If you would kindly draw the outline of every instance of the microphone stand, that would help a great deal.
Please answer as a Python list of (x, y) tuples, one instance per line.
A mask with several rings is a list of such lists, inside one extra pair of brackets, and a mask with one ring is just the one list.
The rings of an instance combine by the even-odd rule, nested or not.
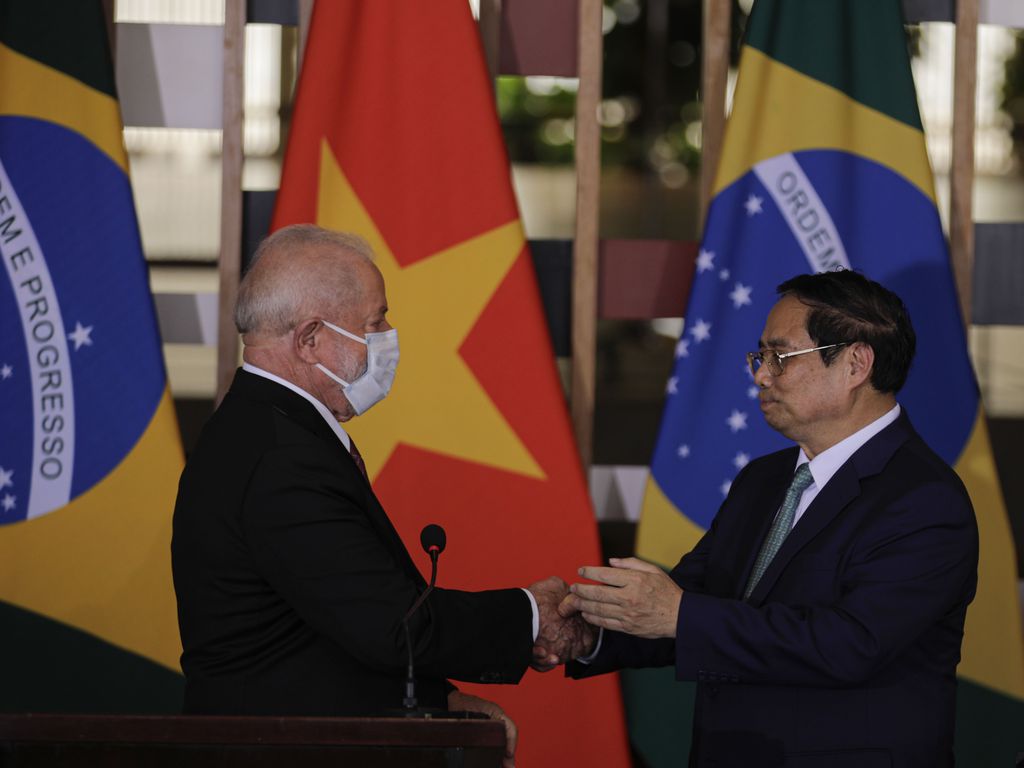
[(415, 690), (414, 655), (409, 624), (409, 620), (420, 607), (434, 588), (438, 567), (438, 559), (446, 544), (445, 530), (434, 523), (425, 527), (421, 533), (421, 545), (431, 558), (431, 572), (429, 584), (414, 602), (403, 618), (403, 627), (407, 646), (408, 658), (403, 709), (389, 715), (410, 718), (489, 719), (482, 712), (455, 712), (442, 708), (419, 708)]
[(407, 675), (405, 686), (405, 695), (403, 699), (404, 715), (408, 717), (425, 716), (430, 716), (418, 708), (418, 702), (415, 693), (414, 657), (409, 626), (409, 620), (425, 600), (435, 585), (438, 559), (440, 552), (437, 547), (431, 547), (429, 553), (431, 560), (431, 572), (430, 581), (427, 587), (419, 596), (404, 616), (403, 623), (408, 652)]

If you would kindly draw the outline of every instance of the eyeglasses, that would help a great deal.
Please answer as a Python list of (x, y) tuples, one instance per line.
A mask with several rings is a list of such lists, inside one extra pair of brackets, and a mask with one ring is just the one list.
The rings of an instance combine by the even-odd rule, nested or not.
[(846, 346), (848, 342), (839, 343), (815, 347), (781, 354), (774, 350), (769, 349), (747, 353), (747, 360), (751, 373), (755, 375), (762, 365), (766, 365), (770, 374), (776, 377), (781, 376), (785, 369), (784, 360), (788, 358), (837, 347)]

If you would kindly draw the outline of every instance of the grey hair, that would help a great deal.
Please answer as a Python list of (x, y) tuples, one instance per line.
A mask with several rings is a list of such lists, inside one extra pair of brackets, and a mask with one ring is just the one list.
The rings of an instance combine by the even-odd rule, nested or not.
[[(305, 317), (346, 307), (358, 299), (361, 287), (351, 260), (337, 258), (339, 251), (373, 260), (373, 253), (368, 243), (358, 235), (328, 230), (311, 224), (299, 224), (282, 228), (261, 242), (240, 284), (234, 315), (236, 327), (240, 334), (263, 333), (279, 336), (289, 332)], [(303, 262), (294, 265), (288, 264), (288, 255), (304, 256)], [(316, 268), (318, 261), (331, 269)]]

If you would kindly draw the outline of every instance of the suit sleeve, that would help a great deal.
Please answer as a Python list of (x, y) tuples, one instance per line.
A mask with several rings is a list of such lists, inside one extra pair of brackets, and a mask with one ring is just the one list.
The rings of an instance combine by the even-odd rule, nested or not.
[[(583, 678), (627, 668), (644, 668), (670, 665), (675, 662), (675, 642), (671, 639), (644, 639), (609, 630), (603, 630), (600, 652), (590, 663), (570, 662), (566, 668), (567, 675), (576, 678)], [(683, 557), (670, 573), (671, 578), (685, 591), (703, 591), (705, 569), (716, 531), (715, 521), (693, 549)]]
[(761, 605), (694, 592), (685, 593), (681, 601), (676, 636), (676, 668), (678, 679), (712, 679), (732, 682), (818, 686), (855, 685), (866, 681), (944, 619), (962, 610), (974, 591), (977, 562), (977, 531), (967, 494), (947, 483), (931, 483), (908, 490), (862, 533), (846, 562), (817, 578), (839, 578), (838, 598), (826, 604), (790, 605), (773, 601)]
[[(401, 619), (419, 594), (420, 586), (397, 560), (365, 510), (365, 490), (347, 478), (321, 449), (291, 446), (266, 453), (253, 476), (246, 496), (243, 529), (258, 572), (278, 591), (306, 623), (338, 644), (365, 665), (387, 671), (404, 671), (408, 653)], [(475, 592), (435, 589), (409, 623), (417, 673), (477, 682), (518, 682), (529, 662), (532, 640), (530, 600), (518, 589)]]

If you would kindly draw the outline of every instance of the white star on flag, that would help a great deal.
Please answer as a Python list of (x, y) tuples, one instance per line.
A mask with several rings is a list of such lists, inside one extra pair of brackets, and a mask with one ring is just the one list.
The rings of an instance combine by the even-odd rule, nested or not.
[(10, 494), (5, 495), (0, 503), (3, 507), (4, 511), (10, 512), (15, 506), (16, 504), (16, 497)]
[(733, 290), (729, 295), (736, 309), (752, 303), (751, 298), (752, 286), (745, 286), (741, 283), (737, 282)]
[(8, 364), (4, 364), (0, 369), (0, 378), (5, 380), (10, 378), (13, 372), (13, 368)]
[(702, 319), (698, 319), (693, 328), (691, 328), (690, 332), (698, 343), (702, 342), (710, 338), (710, 332), (711, 324)]
[(726, 281), (730, 278), (730, 273), (728, 269), (722, 269), (719, 273), (719, 277), (722, 282)]
[(678, 377), (673, 376), (669, 378), (666, 388), (667, 393), (672, 395), (677, 394)]
[(759, 394), (759, 390), (757, 386), (752, 386), (747, 389), (747, 394), (748, 398), (753, 399), (758, 399)]
[(94, 326), (83, 326), (80, 322), (76, 322), (76, 326), (74, 331), (68, 335), (68, 338), (74, 342), (74, 347), (75, 351), (79, 350), (82, 346), (87, 346), (92, 345), (91, 333)]
[(12, 479), (14, 472), (13, 470), (6, 470), (2, 467), (0, 467), (0, 490), (8, 486), (13, 486), (13, 481)]
[(747, 428), (747, 414), (734, 408), (729, 417), (726, 421), (732, 432), (736, 433), (741, 430)]
[(750, 460), (750, 456), (744, 452), (740, 452), (734, 457), (733, 462), (734, 466), (738, 469), (742, 469), (744, 467), (748, 464)]
[(675, 348), (675, 356), (677, 359), (681, 357), (688, 357), (689, 355), (688, 344), (689, 346), (689, 341), (685, 339), (680, 339), (677, 344)]
[(753, 194), (751, 194), (747, 199), (744, 205), (748, 216), (751, 216), (762, 213), (762, 208), (763, 198)]
[(719, 488), (723, 496), (727, 496), (730, 490), (731, 486), (731, 480), (725, 480), (720, 486)]
[(677, 455), (681, 458), (688, 458), (690, 454), (690, 447), (685, 444), (679, 446), (677, 450)]
[(700, 273), (713, 269), (713, 263), (715, 256), (714, 252), (700, 249), (698, 258), (696, 262), (698, 271)]

